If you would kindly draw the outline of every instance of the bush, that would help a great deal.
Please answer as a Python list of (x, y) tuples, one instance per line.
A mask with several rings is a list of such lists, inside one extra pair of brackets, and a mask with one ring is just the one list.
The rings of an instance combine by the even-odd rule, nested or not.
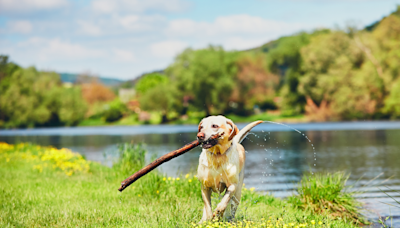
[(115, 99), (115, 100), (111, 102), (106, 110), (104, 111), (103, 116), (105, 118), (106, 122), (113, 122), (118, 120), (122, 118), (127, 109), (126, 105), (118, 99)]
[(305, 175), (302, 179), (297, 190), (299, 195), (290, 197), (289, 200), (293, 205), (294, 207), (320, 214), (329, 214), (331, 217), (336, 218), (340, 217), (349, 220), (356, 224), (366, 224), (368, 223), (359, 212), (360, 202), (356, 201), (354, 197), (355, 192), (348, 191), (350, 187), (345, 185), (350, 175), (347, 175), (343, 172), (337, 172), (335, 173)]

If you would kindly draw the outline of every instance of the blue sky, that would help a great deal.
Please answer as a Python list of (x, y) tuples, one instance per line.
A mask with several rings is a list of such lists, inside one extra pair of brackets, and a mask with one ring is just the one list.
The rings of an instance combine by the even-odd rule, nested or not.
[(289, 35), (301, 31), (310, 31), (317, 28), (327, 28), (344, 27), (349, 21), (361, 28), (374, 22), (394, 11), (400, 0), (350, 0), (346, 1), (336, 0), (284, 0), (280, 1), (260, 0), (200, 0), (196, 1), (182, 0), (69, 0), (0, 0), (0, 53), (9, 55), (11, 60), (25, 67), (33, 65), (42, 70), (53, 70), (58, 72), (87, 73), (114, 78), (131, 79), (145, 72), (162, 69), (169, 65), (177, 54), (187, 47), (202, 48), (210, 44), (221, 45), (228, 50), (240, 50), (254, 47), (285, 35)]

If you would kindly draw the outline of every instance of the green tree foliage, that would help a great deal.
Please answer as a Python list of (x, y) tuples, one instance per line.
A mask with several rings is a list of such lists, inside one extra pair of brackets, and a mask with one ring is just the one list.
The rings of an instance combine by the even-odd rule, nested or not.
[(173, 109), (173, 106), (175, 101), (173, 87), (167, 86), (169, 85), (159, 84), (160, 85), (154, 87), (150, 89), (144, 94), (140, 96), (139, 101), (141, 105), (141, 108), (146, 111), (158, 111), (162, 113), (162, 123), (166, 123), (168, 120), (167, 115), (169, 111)]
[(86, 102), (82, 99), (82, 95), (81, 90), (78, 86), (74, 88), (67, 88), (62, 90), (61, 95), (62, 99), (59, 100), (59, 108), (57, 113), (61, 122), (68, 126), (77, 124), (80, 121), (84, 119), (88, 107)]
[(302, 62), (300, 51), (301, 48), (309, 43), (310, 34), (305, 33), (301, 33), (296, 35), (287, 37), (280, 38), (277, 42), (277, 46), (268, 52), (267, 61), (268, 67), (271, 72), (284, 76), (289, 69), (299, 70)]
[(233, 79), (237, 69), (235, 61), (237, 55), (236, 53), (226, 52), (220, 47), (211, 46), (207, 48), (195, 51), (191, 49), (187, 49), (176, 58), (174, 63), (167, 68), (166, 72), (172, 81), (176, 82), (176, 88), (182, 93), (182, 97), (187, 96), (192, 98), (192, 105), (199, 110), (205, 110), (207, 115), (219, 113), (223, 113), (228, 106), (229, 100), (234, 84)]
[(282, 98), (282, 101), (280, 107), (285, 114), (292, 115), (300, 113), (304, 111), (305, 98), (302, 94), (298, 92), (299, 79), (303, 72), (301, 68), (302, 64), (301, 48), (310, 43), (310, 37), (319, 34), (330, 33), (326, 30), (321, 30), (310, 34), (304, 32), (293, 36), (285, 37), (281, 38), (276, 41), (269, 44), (270, 48), (266, 49), (268, 52), (266, 57), (268, 69), (272, 72), (281, 76), (280, 80), (281, 90), (280, 94)]
[(162, 113), (162, 123), (166, 123), (168, 120), (167, 115), (170, 110), (173, 110), (173, 105), (177, 100), (174, 95), (174, 87), (171, 83), (170, 79), (165, 75), (157, 73), (152, 73), (147, 75), (146, 75), (139, 80), (135, 86), (136, 91), (139, 95), (139, 100), (141, 108), (146, 111), (158, 111)]
[(168, 84), (169, 82), (169, 78), (164, 75), (157, 73), (152, 73), (144, 76), (135, 84), (135, 88), (136, 92), (140, 94), (144, 94), (149, 90), (161, 84), (164, 85)]
[[(77, 118), (81, 117), (80, 113), (86, 112), (86, 104), (77, 97), (77, 92), (72, 93), (66, 90), (62, 87), (59, 75), (52, 72), (39, 72), (34, 67), (26, 68), (19, 68), (12, 64), (11, 68), (0, 81), (0, 104), (1, 116), (0, 127), (28, 127), (67, 124), (69, 125), (77, 122)], [(11, 71), (12, 75), (8, 75)], [(73, 108), (76, 110), (71, 110)], [(73, 114), (68, 113), (73, 112)]]
[(400, 118), (400, 80), (397, 80), (397, 81), (393, 86), (389, 95), (385, 101), (384, 113), (385, 113), (392, 117), (393, 118)]
[(0, 81), (8, 75), (12, 75), (16, 70), (20, 69), (20, 67), (14, 63), (10, 62), (9, 61), (9, 57), (4, 55), (0, 55)]
[(112, 103), (107, 104), (107, 107), (103, 114), (103, 116), (107, 122), (113, 122), (118, 120), (122, 118), (123, 116), (127, 111), (126, 103), (125, 105), (120, 99), (116, 98), (116, 99), (111, 102)]
[(7, 125), (11, 127), (24, 126), (24, 127), (28, 126), (33, 127), (33, 126), (43, 124), (50, 120), (55, 110), (54, 105), (57, 105), (57, 101), (54, 95), (58, 95), (58, 91), (53, 88), (57, 87), (60, 82), (56, 74), (52, 73), (46, 73), (40, 74), (34, 67), (24, 69), (20, 69), (16, 71), (9, 77), (2, 80), (1, 85), (2, 94), (0, 100), (1, 109)]
[(306, 72), (301, 79), (300, 86), (303, 94), (313, 100), (317, 104), (321, 104), (322, 100), (329, 103), (333, 118), (342, 119), (365, 118), (371, 118), (378, 109), (382, 95), (383, 83), (372, 63), (367, 61), (363, 49), (357, 45), (355, 41), (346, 34), (342, 32), (334, 32), (329, 34), (323, 34), (312, 38), (311, 43), (302, 49), (303, 67)]

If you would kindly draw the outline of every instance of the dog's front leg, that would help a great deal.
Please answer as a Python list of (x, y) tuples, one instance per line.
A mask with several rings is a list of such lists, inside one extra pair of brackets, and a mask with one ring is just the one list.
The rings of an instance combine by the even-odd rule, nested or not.
[(235, 184), (231, 184), (227, 189), (223, 198), (219, 204), (218, 204), (216, 209), (213, 215), (213, 219), (215, 217), (219, 218), (222, 217), (228, 205), (230, 200), (235, 193), (236, 189), (236, 185)]
[(201, 189), (202, 197), (204, 204), (203, 214), (202, 218), (199, 223), (201, 223), (212, 218), (212, 213), (211, 200), (211, 196), (212, 190), (209, 188), (204, 187), (206, 186), (202, 186)]

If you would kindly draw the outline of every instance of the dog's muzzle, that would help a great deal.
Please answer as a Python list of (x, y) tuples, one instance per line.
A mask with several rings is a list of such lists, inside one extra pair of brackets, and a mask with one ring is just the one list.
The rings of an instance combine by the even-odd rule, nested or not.
[(197, 137), (199, 141), (201, 144), (202, 148), (207, 149), (212, 147), (216, 145), (218, 142), (219, 137), (220, 137), (225, 133), (213, 135), (209, 138), (210, 139), (204, 140), (205, 136), (204, 133), (198, 133)]
[(211, 139), (213, 138), (210, 139), (203, 142), (202, 143), (202, 148), (206, 149), (210, 148), (214, 146), (218, 143), (218, 139)]

